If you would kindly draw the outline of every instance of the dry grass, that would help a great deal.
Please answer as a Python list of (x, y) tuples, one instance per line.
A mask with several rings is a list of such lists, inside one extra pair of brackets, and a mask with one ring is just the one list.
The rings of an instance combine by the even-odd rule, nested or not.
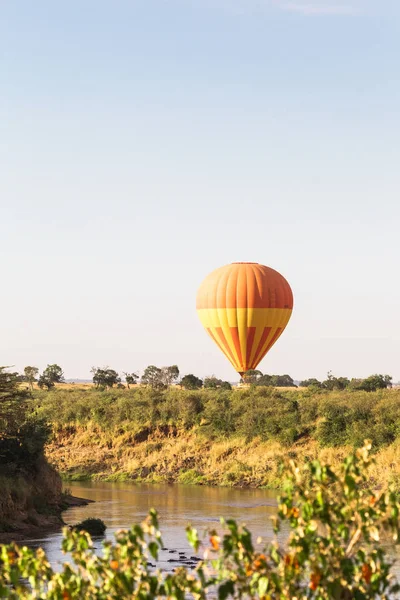
[[(76, 427), (74, 432), (60, 430), (47, 450), (47, 458), (65, 478), (76, 479), (129, 480), (151, 482), (177, 482), (244, 487), (261, 487), (278, 488), (282, 485), (281, 466), (285, 460), (291, 458), (300, 463), (320, 458), (333, 465), (338, 465), (351, 448), (321, 448), (315, 440), (299, 442), (288, 448), (276, 442), (255, 439), (248, 444), (241, 438), (212, 442), (193, 431), (181, 431), (173, 438), (156, 431), (145, 441), (135, 442), (130, 433), (119, 436), (108, 436), (96, 426), (92, 424), (86, 427)], [(390, 481), (400, 485), (400, 444), (394, 444), (379, 451), (376, 456), (376, 463), (371, 472), (373, 482), (378, 488)]]

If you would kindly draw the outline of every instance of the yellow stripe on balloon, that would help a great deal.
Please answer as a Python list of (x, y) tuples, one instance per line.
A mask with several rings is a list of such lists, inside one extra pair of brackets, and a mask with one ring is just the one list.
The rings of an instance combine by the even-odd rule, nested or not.
[[(260, 308), (220, 308), (208, 309), (198, 309), (198, 314), (202, 324), (227, 357), (238, 372), (244, 372), (255, 367), (254, 361), (259, 362), (265, 354), (271, 343), (277, 340), (288, 322), (292, 313), (292, 309), (275, 308), (271, 309)], [(247, 348), (247, 339), (249, 328), (254, 328), (254, 333), (248, 357)]]
[(197, 312), (202, 324), (204, 328), (211, 327), (219, 327), (221, 322), (220, 319), (228, 323), (229, 327), (238, 327), (243, 317), (247, 327), (285, 327), (290, 318), (293, 309), (275, 308), (271, 309), (255, 308), (251, 309), (243, 308), (219, 308), (213, 309), (208, 308), (204, 309), (198, 309)]

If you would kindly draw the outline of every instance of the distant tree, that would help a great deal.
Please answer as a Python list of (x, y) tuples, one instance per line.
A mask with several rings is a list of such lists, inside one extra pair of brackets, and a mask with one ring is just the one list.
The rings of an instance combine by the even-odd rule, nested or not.
[[(257, 376), (254, 382), (255, 386), (262, 386), (285, 387), (297, 387), (294, 382), (292, 378), (287, 374), (281, 375), (267, 375), (269, 374), (261, 375), (262, 376)], [(258, 370), (256, 373), (260, 373)]]
[(349, 378), (342, 377), (336, 378), (338, 377), (333, 376), (330, 370), (327, 375), (327, 380), (323, 381), (322, 385), (325, 389), (332, 390), (341, 390), (345, 389), (349, 386), (350, 382)]
[(314, 386), (312, 387), (322, 388), (323, 386), (322, 382), (321, 382), (315, 378), (309, 378), (311, 379), (307, 379), (300, 382), (300, 387), (309, 387)]
[(162, 367), (161, 372), (162, 381), (165, 386), (168, 387), (173, 383), (176, 382), (179, 377), (179, 369), (177, 365), (173, 365), (166, 367)]
[(145, 385), (149, 385), (155, 389), (164, 389), (170, 386), (173, 382), (177, 380), (179, 376), (179, 369), (176, 365), (165, 367), (160, 368), (153, 365), (149, 365), (144, 371), (141, 379), (141, 383)]
[(115, 385), (121, 384), (121, 379), (116, 371), (107, 366), (102, 368), (98, 367), (92, 367), (91, 372), (93, 375), (93, 382), (97, 388), (111, 388)]
[(39, 372), (39, 368), (32, 366), (26, 366), (24, 369), (24, 375), (25, 379), (29, 384), (31, 391), (33, 388), (33, 384), (36, 380), (37, 382), (37, 377)]
[(55, 383), (60, 383), (64, 382), (64, 374), (62, 368), (56, 364), (48, 365), (46, 368), (40, 376), (38, 380), (38, 386), (41, 388), (46, 387), (48, 390), (54, 387)]
[(193, 390), (202, 388), (203, 384), (203, 381), (199, 378), (192, 374), (189, 374), (184, 376), (181, 380), (180, 385), (184, 388), (189, 390)]
[(285, 375), (281, 375), (273, 376), (275, 379), (274, 385), (277, 387), (297, 387), (292, 378), (287, 374), (283, 374)]
[(137, 382), (139, 378), (139, 375), (133, 372), (131, 373), (125, 372), (122, 374), (124, 374), (127, 387), (130, 388), (130, 385), (135, 385)]
[(227, 390), (232, 390), (232, 386), (230, 382), (226, 381), (222, 381), (220, 387), (220, 389)]
[(372, 375), (365, 379), (353, 379), (350, 383), (350, 388), (357, 390), (361, 390), (370, 392), (375, 391), (378, 389), (385, 389), (392, 386), (392, 377), (388, 375), (375, 374), (377, 375)]
[(204, 388), (209, 389), (232, 389), (232, 387), (230, 383), (217, 378), (214, 376), (209, 376), (211, 377), (206, 377), (204, 380)]
[(148, 385), (155, 389), (161, 389), (166, 386), (163, 381), (163, 375), (161, 369), (153, 365), (149, 365), (144, 371), (141, 380), (141, 384)]
[(221, 385), (222, 381), (222, 380), (217, 378), (214, 376), (209, 376), (204, 379), (204, 388), (209, 389), (215, 389)]
[(273, 376), (271, 375), (265, 374), (260, 377), (256, 381), (255, 385), (260, 386), (274, 386), (275, 384), (275, 380)]
[(242, 380), (247, 384), (256, 384), (259, 379), (263, 376), (263, 373), (259, 370), (251, 369), (244, 373)]

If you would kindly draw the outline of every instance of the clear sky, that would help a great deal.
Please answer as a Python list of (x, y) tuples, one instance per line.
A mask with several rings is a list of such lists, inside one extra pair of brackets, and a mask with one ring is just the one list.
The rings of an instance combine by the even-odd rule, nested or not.
[(296, 296), (293, 317), (282, 337), (259, 366), (264, 373), (290, 373), (294, 378), (323, 377), (329, 369), (337, 375), (361, 376), (380, 371), (400, 380), (400, 66), (400, 6), (395, 0), (40, 0), (0, 0), (0, 240), (1, 259), (0, 364), (23, 366), (59, 362), (68, 377), (89, 377), (91, 365), (108, 365), (118, 370), (142, 370), (147, 364), (178, 364), (182, 372), (236, 379), (232, 367), (202, 329), (194, 309), (197, 286), (212, 269), (234, 261), (256, 261), (277, 269), (288, 279)]

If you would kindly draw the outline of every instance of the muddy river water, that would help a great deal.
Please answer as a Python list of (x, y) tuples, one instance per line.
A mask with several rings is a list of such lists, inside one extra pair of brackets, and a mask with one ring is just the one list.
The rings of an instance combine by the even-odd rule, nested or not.
[[(186, 539), (185, 528), (190, 522), (201, 533), (212, 527), (219, 528), (219, 517), (232, 518), (247, 526), (253, 534), (254, 542), (259, 535), (265, 540), (271, 539), (273, 535), (271, 516), (275, 515), (277, 508), (277, 498), (275, 493), (267, 490), (253, 489), (238, 489), (159, 484), (108, 483), (106, 482), (86, 482), (68, 485), (74, 496), (96, 501), (82, 507), (73, 507), (63, 513), (63, 519), (68, 524), (74, 524), (88, 517), (101, 518), (107, 525), (106, 537), (112, 539), (116, 530), (128, 528), (134, 523), (141, 522), (146, 516), (151, 508), (155, 508), (159, 514), (161, 531), (165, 550), (161, 551), (156, 565), (169, 572), (194, 554)], [(59, 564), (67, 560), (60, 550), (61, 532), (56, 532), (35, 540), (29, 540), (28, 545), (32, 547), (39, 546), (43, 547), (52, 565), (57, 569)], [(398, 552), (392, 546), (391, 551), (397, 558), (394, 572), (400, 580), (400, 565)], [(282, 543), (287, 538), (288, 529), (280, 533)], [(101, 548), (101, 540), (95, 539), (95, 547), (98, 552)]]
[[(161, 552), (158, 566), (170, 570), (177, 565), (179, 551), (189, 556), (194, 554), (186, 541), (185, 527), (190, 523), (203, 533), (210, 526), (219, 527), (219, 517), (233, 518), (247, 525), (255, 537), (262, 536), (268, 539), (272, 536), (272, 525), (270, 517), (276, 512), (277, 501), (275, 493), (265, 490), (236, 489), (160, 484), (146, 484), (91, 482), (68, 484), (72, 494), (78, 497), (90, 499), (96, 501), (86, 506), (69, 508), (63, 515), (64, 522), (74, 524), (88, 517), (101, 518), (107, 525), (106, 537), (112, 538), (115, 531), (122, 528), (129, 528), (132, 524), (144, 520), (150, 508), (155, 508), (159, 514), (163, 542), (167, 550)], [(29, 542), (29, 546), (43, 546), (52, 565), (64, 561), (65, 557), (60, 550), (61, 533), (54, 533)], [(96, 548), (102, 544), (96, 540)]]

